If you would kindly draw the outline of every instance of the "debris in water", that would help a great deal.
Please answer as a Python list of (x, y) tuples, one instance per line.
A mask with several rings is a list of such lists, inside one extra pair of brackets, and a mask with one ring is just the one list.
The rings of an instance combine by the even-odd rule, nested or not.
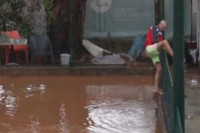
[(190, 84), (193, 86), (197, 86), (198, 81), (194, 79), (190, 81)]

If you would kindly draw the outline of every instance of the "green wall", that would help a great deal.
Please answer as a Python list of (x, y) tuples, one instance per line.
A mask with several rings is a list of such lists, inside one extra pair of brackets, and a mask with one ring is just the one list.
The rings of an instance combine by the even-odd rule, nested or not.
[(154, 0), (88, 0), (87, 3), (86, 19), (85, 26), (85, 36), (86, 38), (95, 37), (107, 37), (108, 32), (110, 32), (112, 37), (130, 37), (134, 36), (138, 34), (145, 34), (150, 25), (154, 24), (155, 22), (155, 13)]
[[(165, 33), (165, 37), (168, 39), (172, 39), (173, 35), (173, 10), (174, 12), (173, 7), (174, 6), (173, 3), (174, 0), (164, 0), (164, 10), (165, 14), (164, 15), (165, 19), (168, 23), (168, 29)], [(191, 0), (185, 0), (185, 19), (184, 17), (185, 23), (185, 28), (184, 26), (185, 30), (184, 28), (185, 32), (185, 36), (189, 36), (191, 33)]]
[[(155, 23), (155, 5), (154, 0), (87, 0), (87, 7), (85, 25), (85, 29), (84, 36), (85, 38), (102, 37), (107, 37), (109, 31), (111, 35), (113, 37), (131, 37), (135, 36), (139, 34), (146, 34), (148, 29), (151, 25)], [(164, 15), (165, 19), (168, 23), (168, 29), (165, 34), (166, 38), (168, 39), (172, 39), (173, 35), (173, 0), (164, 0)], [(191, 23), (191, 14), (190, 16), (191, 10), (191, 1), (189, 0), (185, 0), (185, 35), (188, 36), (190, 35)]]

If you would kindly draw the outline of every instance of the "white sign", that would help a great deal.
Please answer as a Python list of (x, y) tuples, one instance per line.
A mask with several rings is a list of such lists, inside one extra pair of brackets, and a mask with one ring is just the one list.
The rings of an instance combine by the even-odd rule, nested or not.
[(109, 10), (112, 4), (112, 0), (92, 0), (90, 4), (91, 8), (96, 12), (101, 13), (103, 13)]

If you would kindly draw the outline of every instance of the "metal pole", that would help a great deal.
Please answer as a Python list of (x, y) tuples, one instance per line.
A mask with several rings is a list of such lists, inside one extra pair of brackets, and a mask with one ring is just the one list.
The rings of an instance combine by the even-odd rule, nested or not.
[(74, 25), (73, 23), (74, 19), (74, 0), (70, 0), (69, 2), (69, 6), (70, 20), (70, 27), (69, 28), (70, 32), (69, 30), (70, 34), (70, 56), (71, 54), (70, 59), (70, 66), (73, 66), (73, 62), (74, 50), (74, 31), (73, 33), (74, 29), (73, 26), (74, 28), (73, 24)]
[(162, 2), (161, 5), (162, 3), (161, 7), (162, 13), (161, 15), (162, 15), (161, 19), (164, 20), (165, 18), (165, 0), (160, 1)]
[[(184, 107), (184, 11), (185, 1), (183, 0), (174, 0), (174, 30), (173, 34), (174, 38), (174, 55), (173, 59), (174, 63), (174, 89), (175, 93), (174, 97), (175, 101), (175, 112), (178, 112), (176, 110), (177, 108), (180, 114), (180, 121), (182, 126), (183, 132), (184, 133), (184, 112), (185, 114)], [(174, 118), (176, 123), (178, 121), (178, 117), (177, 113), (176, 113)]]
[(193, 12), (192, 14), (193, 9), (192, 0), (191, 1), (191, 8), (190, 6), (191, 10), (191, 15), (190, 13), (191, 17), (191, 34), (190, 39), (192, 45), (193, 35), (193, 29), (192, 25), (193, 21)]

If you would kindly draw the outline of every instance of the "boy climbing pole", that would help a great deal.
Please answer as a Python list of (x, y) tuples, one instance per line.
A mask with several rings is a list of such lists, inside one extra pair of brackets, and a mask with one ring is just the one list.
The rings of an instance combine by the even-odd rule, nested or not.
[(173, 56), (173, 52), (167, 40), (164, 40), (163, 33), (167, 28), (167, 24), (166, 21), (162, 20), (157, 26), (151, 26), (148, 31), (146, 38), (145, 47), (145, 51), (146, 49), (147, 54), (151, 59), (156, 68), (155, 79), (155, 87), (153, 91), (156, 93), (164, 93), (160, 90), (159, 89), (159, 84), (161, 76), (162, 71), (162, 67), (161, 66), (159, 54), (161, 50), (165, 50), (170, 56)]

